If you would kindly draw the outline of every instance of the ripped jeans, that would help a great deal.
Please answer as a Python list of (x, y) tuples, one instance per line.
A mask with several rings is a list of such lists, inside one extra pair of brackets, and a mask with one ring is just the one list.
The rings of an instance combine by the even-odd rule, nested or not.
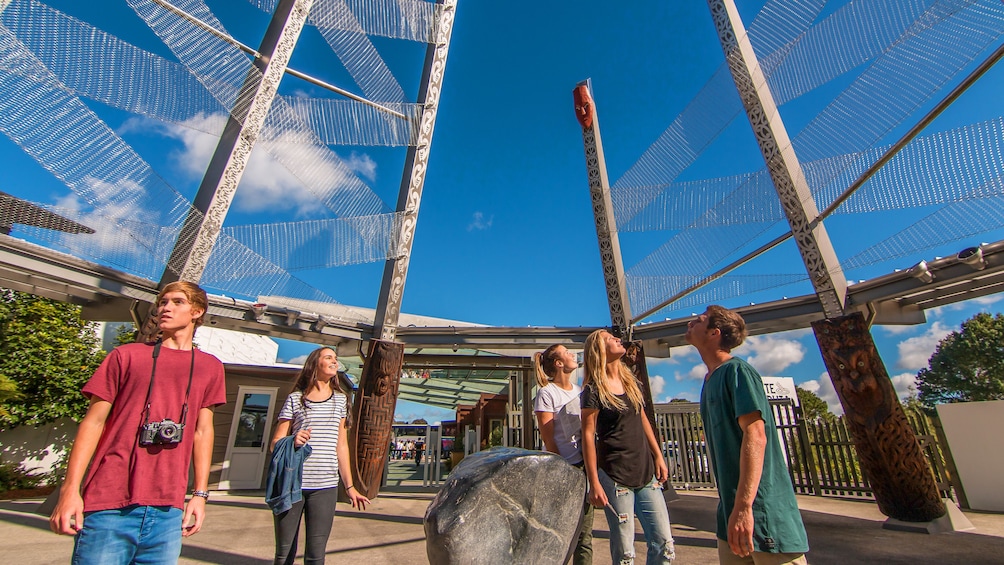
[(675, 552), (668, 511), (661, 486), (656, 483), (654, 479), (645, 487), (633, 488), (617, 485), (602, 469), (598, 469), (599, 480), (607, 497), (609, 504), (604, 510), (610, 530), (610, 550), (613, 563), (619, 565), (630, 565), (634, 563), (634, 544), (635, 532), (634, 517), (637, 516), (642, 526), (647, 545), (647, 564), (670, 564), (675, 557)]

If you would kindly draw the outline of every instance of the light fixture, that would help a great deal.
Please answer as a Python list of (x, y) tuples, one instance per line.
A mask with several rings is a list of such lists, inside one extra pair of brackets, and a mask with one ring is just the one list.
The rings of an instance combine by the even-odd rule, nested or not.
[(256, 320), (261, 321), (265, 314), (267, 310), (267, 305), (263, 303), (255, 303), (250, 306)]
[(986, 264), (981, 247), (967, 247), (959, 252), (957, 255), (957, 260), (978, 271), (986, 268)]
[(301, 312), (294, 310), (287, 310), (286, 315), (286, 325), (291, 326), (295, 323), (299, 316)]
[(311, 327), (311, 330), (316, 332), (321, 333), (324, 327), (328, 326), (328, 321), (323, 315), (319, 315), (317, 319)]
[(929, 283), (933, 282), (935, 278), (933, 274), (931, 273), (925, 260), (922, 260), (908, 271), (908, 274), (924, 283)]

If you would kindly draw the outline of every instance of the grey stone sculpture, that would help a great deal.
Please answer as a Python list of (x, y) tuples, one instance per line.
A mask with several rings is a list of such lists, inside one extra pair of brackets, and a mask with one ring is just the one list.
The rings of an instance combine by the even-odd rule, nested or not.
[(466, 457), (453, 471), (426, 511), (424, 522), (428, 558), (432, 565), (560, 564), (566, 562), (571, 553), (582, 517), (582, 511), (587, 482), (583, 471), (568, 464), (560, 457), (551, 453), (513, 448), (494, 448)]

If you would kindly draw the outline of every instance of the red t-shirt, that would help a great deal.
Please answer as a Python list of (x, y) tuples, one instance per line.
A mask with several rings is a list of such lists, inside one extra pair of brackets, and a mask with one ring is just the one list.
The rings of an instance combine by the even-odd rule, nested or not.
[[(121, 346), (110, 352), (83, 389), (85, 395), (110, 402), (112, 406), (83, 486), (83, 499), (86, 512), (121, 508), (132, 505), (184, 507), (199, 409), (226, 403), (224, 372), (223, 364), (212, 355), (196, 350), (186, 419), (180, 444), (138, 446), (138, 434), (142, 424), (146, 397), (151, 377), (153, 344), (134, 343)], [(161, 347), (150, 402), (149, 422), (160, 422), (165, 419), (180, 423), (193, 353)]]

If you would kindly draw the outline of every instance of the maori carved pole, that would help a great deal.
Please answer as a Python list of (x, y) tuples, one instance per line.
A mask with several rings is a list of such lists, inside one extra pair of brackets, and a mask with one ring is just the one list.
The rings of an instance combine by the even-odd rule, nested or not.
[(645, 404), (645, 411), (656, 438), (657, 442), (661, 442), (655, 416), (650, 381), (647, 369), (647, 365), (641, 341), (630, 341), (625, 343), (626, 351), (623, 359), (625, 363), (633, 372), (640, 386)]
[[(645, 403), (645, 412), (653, 431), (657, 443), (661, 446), (663, 441), (660, 435), (654, 411), (654, 402), (652, 394), (646, 359), (644, 353), (642, 342), (637, 340), (626, 343), (626, 351), (623, 359), (634, 374), (639, 383)], [(667, 496), (668, 502), (678, 497), (670, 480), (663, 484), (664, 493), (672, 493)]]
[(613, 333), (620, 337), (627, 337), (631, 314), (630, 305), (626, 288), (626, 281), (620, 249), (608, 177), (605, 164), (597, 114), (590, 90), (590, 84), (588, 80), (579, 83), (573, 91), (575, 113), (582, 130), (587, 172), (601, 261), (611, 318)]
[(946, 510), (931, 470), (922, 452), (918, 441), (907, 420), (883, 363), (879, 356), (864, 318), (859, 312), (842, 317), (813, 322), (812, 326), (826, 366), (844, 410), (846, 425), (855, 443), (862, 468), (873, 489), (880, 511), (891, 518), (911, 522), (927, 522), (943, 516)]
[(359, 492), (372, 500), (378, 495), (388, 454), (404, 353), (404, 344), (379, 340), (372, 340), (352, 408), (351, 419), (353, 423), (349, 430), (349, 439), (352, 467), (353, 484)]

